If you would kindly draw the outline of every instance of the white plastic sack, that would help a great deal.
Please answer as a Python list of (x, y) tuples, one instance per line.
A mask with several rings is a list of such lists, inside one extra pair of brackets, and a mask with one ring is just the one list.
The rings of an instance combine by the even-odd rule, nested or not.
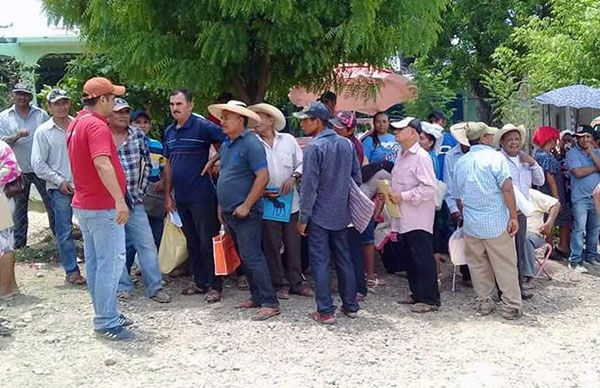
[(517, 209), (527, 217), (531, 216), (534, 212), (534, 208), (532, 204), (528, 201), (518, 188), (513, 184), (513, 190), (515, 195), (516, 205)]
[(436, 211), (439, 211), (442, 207), (447, 188), (447, 185), (442, 181), (436, 180), (435, 204), (435, 206)]
[(456, 229), (454, 233), (450, 236), (449, 243), (449, 250), (450, 256), (452, 263), (456, 266), (463, 265), (467, 265), (466, 256), (466, 245), (462, 227)]

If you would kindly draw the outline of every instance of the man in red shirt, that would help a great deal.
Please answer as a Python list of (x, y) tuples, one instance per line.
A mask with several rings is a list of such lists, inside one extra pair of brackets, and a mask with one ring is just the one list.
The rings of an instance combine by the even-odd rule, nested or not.
[(85, 84), (83, 100), (84, 108), (70, 124), (67, 133), (67, 145), (75, 189), (72, 205), (83, 234), (88, 286), (95, 312), (94, 329), (97, 334), (113, 340), (126, 340), (134, 338), (134, 333), (124, 328), (134, 322), (118, 312), (116, 296), (119, 279), (125, 264), (125, 238), (124, 225), (129, 217), (125, 177), (106, 118), (112, 112), (115, 97), (125, 94), (125, 87), (112, 84), (108, 79), (100, 77), (90, 78)]

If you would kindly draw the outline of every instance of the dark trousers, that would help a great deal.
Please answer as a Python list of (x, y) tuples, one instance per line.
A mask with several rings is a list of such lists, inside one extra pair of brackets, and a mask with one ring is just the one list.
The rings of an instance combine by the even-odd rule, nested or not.
[[(366, 280), (364, 262), (364, 258), (362, 254), (363, 238), (361, 234), (353, 227), (348, 227), (347, 231), (349, 251), (352, 262), (354, 274), (356, 279), (357, 288), (357, 292), (364, 296), (368, 295), (368, 290), (366, 284)], [(330, 250), (334, 264), (338, 262), (335, 247), (332, 240), (330, 240)]]
[(52, 210), (50, 198), (46, 190), (46, 182), (39, 178), (33, 173), (24, 173), (23, 178), (25, 186), (25, 191), (20, 195), (15, 197), (14, 229), (15, 249), (21, 248), (27, 245), (28, 217), (28, 206), (31, 184), (34, 184), (42, 199), (46, 210), (50, 227), (53, 234), (55, 235), (55, 225), (54, 216)]
[(407, 273), (412, 298), (418, 302), (437, 306), (441, 305), (437, 276), (436, 263), (433, 254), (433, 234), (422, 230), (414, 230), (406, 233), (400, 234), (407, 254), (407, 264), (408, 268)]
[[(298, 211), (291, 215), (289, 223), (265, 220), (262, 221), (263, 244), (264, 253), (267, 258), (274, 288), (287, 288), (292, 292), (299, 292), (302, 286), (301, 265), (301, 247), (300, 236), (297, 231)], [(281, 252), (282, 243), (284, 248), (283, 256)]]
[[(316, 294), (317, 312), (328, 316), (335, 312), (335, 306), (331, 295), (329, 279), (330, 257), (333, 257), (338, 280), (338, 290), (344, 309), (351, 312), (358, 311), (360, 307), (356, 300), (357, 287), (354, 266), (350, 253), (347, 228), (338, 231), (328, 230), (310, 222), (308, 227), (309, 261), (316, 287)], [(330, 249), (334, 251), (335, 255), (330, 255)]]
[(189, 257), (194, 281), (199, 288), (206, 289), (210, 288), (220, 292), (222, 291), (222, 278), (215, 275), (212, 241), (212, 237), (218, 235), (220, 228), (217, 216), (217, 206), (216, 201), (207, 201), (190, 204), (177, 203), (177, 209), (183, 225), (182, 229), (185, 235), (189, 253)]
[(514, 240), (517, 254), (517, 262), (519, 281), (519, 285), (522, 290), (523, 281), (522, 270), (524, 260), (526, 260), (526, 244), (528, 244), (527, 235), (527, 217), (523, 214), (519, 212), (518, 215), (518, 224), (519, 228)]
[(157, 250), (160, 246), (161, 241), (164, 228), (164, 217), (152, 217), (148, 216), (149, 223), (151, 228), (154, 241), (157, 248)]
[(261, 247), (262, 238), (261, 234), (262, 212), (253, 211), (247, 218), (241, 218), (235, 217), (232, 213), (224, 212), (222, 214), (223, 219), (226, 224), (228, 232), (233, 235), (240, 256), (244, 266), (244, 273), (249, 283), (252, 301), (259, 306), (276, 308), (279, 304), (273, 287), (267, 261)]

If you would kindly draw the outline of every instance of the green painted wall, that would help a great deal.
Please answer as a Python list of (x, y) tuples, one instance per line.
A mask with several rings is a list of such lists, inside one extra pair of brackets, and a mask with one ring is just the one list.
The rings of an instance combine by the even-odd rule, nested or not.
[(83, 49), (83, 45), (78, 37), (33, 37), (31, 38), (0, 38), (0, 55), (13, 57), (27, 65), (35, 65), (39, 59), (49, 54), (72, 54), (81, 53)]

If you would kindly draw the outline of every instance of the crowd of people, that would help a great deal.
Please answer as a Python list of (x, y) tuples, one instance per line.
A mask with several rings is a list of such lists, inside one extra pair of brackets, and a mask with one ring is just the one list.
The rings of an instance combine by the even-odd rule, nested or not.
[[(265, 320), (280, 314), (279, 301), (293, 294), (316, 299), (316, 310), (310, 316), (317, 322), (330, 325), (336, 321), (336, 308), (331, 289), (335, 277), (344, 316), (355, 319), (368, 292), (386, 283), (375, 272), (377, 256), (389, 273), (406, 272), (410, 290), (400, 301), (416, 313), (432, 313), (440, 308), (440, 262), (447, 258), (449, 237), (454, 233), (462, 236), (467, 264), (460, 267), (463, 284), (474, 287), (477, 311), (482, 315), (492, 314), (497, 305), (505, 319), (518, 319), (522, 313), (522, 300), (532, 297), (537, 271), (535, 249), (552, 244), (554, 226), (559, 227), (559, 239), (553, 255), (567, 258), (571, 269), (581, 274), (600, 266), (596, 259), (600, 220), (600, 151), (594, 142), (599, 140), (593, 126), (579, 127), (575, 133), (543, 126), (533, 132), (534, 156), (526, 151), (528, 133), (524, 127), (508, 124), (499, 129), (480, 122), (460, 122), (446, 130), (447, 120), (441, 111), (433, 111), (425, 121), (411, 116), (394, 121), (383, 111), (373, 116), (372, 130), (359, 140), (355, 113), (336, 110), (336, 95), (329, 92), (294, 115), (310, 141), (302, 150), (294, 136), (283, 132), (287, 125), (285, 115), (274, 105), (263, 103), (248, 106), (224, 93), (216, 104), (208, 106), (208, 119), (195, 113), (191, 93), (185, 89), (173, 90), (168, 99), (173, 120), (160, 140), (151, 138), (152, 117), (143, 110), (134, 110), (124, 98), (125, 88), (99, 76), (88, 80), (83, 87), (83, 109), (71, 118), (72, 102), (65, 90), (53, 89), (46, 98), (49, 114), (32, 105), (33, 89), (19, 82), (12, 91), (14, 105), (0, 114), (0, 220), (0, 299), (10, 299), (19, 293), (14, 274), (15, 250), (27, 245), (27, 216), (30, 186), (34, 183), (44, 202), (67, 283), (88, 288), (94, 309), (93, 328), (98, 335), (115, 340), (133, 339), (132, 320), (119, 312), (117, 300), (126, 301), (132, 297), (134, 262), (148, 298), (160, 304), (172, 301), (165, 289), (157, 258), (166, 215), (177, 212), (187, 244), (192, 282), (180, 292), (184, 295), (202, 294), (209, 304), (223, 299), (223, 277), (215, 275), (212, 238), (223, 229), (231, 235), (242, 263), (237, 272), (240, 288), (246, 282), (251, 295), (236, 307), (255, 310), (252, 320)], [(291, 197), (286, 219), (269, 219), (263, 212), (264, 202)], [(86, 278), (81, 274), (73, 234), (73, 215), (77, 219), (83, 235)], [(356, 206), (372, 205), (365, 220), (357, 219)]]

